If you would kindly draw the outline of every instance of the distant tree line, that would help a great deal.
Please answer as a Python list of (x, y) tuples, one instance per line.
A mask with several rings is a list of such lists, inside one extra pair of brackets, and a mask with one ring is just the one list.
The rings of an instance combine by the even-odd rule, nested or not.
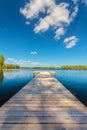
[(20, 68), (19, 65), (8, 64), (4, 64), (3, 67), (5, 69), (16, 69)]
[(39, 67), (33, 67), (33, 69), (50, 69), (48, 70), (55, 69), (59, 69), (59, 67), (51, 66), (41, 66)]
[(49, 66), (44, 66), (32, 67), (28, 67), (24, 66), (20, 68), (27, 69), (46, 69), (44, 70), (48, 69), (46, 70), (50, 69), (48, 70), (55, 69), (59, 69), (59, 67)]
[(61, 66), (60, 68), (64, 70), (87, 70), (87, 66), (82, 65), (74, 66), (73, 65), (71, 66), (65, 65), (67, 66)]
[(87, 66), (82, 65), (74, 66), (73, 65), (71, 66), (66, 65), (66, 66), (57, 67), (53, 66), (48, 66), (34, 67), (22, 67), (20, 68), (27, 69), (44, 69), (47, 70), (45, 69), (50, 70), (87, 70)]
[(4, 64), (5, 60), (4, 56), (2, 55), (0, 55), (0, 69), (17, 69), (21, 67), (19, 65), (9, 64)]

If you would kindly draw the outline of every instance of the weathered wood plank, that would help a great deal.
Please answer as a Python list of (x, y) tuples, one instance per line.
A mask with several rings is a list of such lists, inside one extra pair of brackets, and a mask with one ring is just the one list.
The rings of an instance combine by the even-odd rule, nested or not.
[(43, 108), (48, 107), (53, 107), (51, 108), (60, 107), (67, 107), (65, 108), (70, 107), (72, 107), (70, 108), (74, 107), (78, 108), (79, 107), (83, 108), (83, 104), (76, 103), (74, 104), (69, 104), (71, 103), (67, 104), (69, 103), (61, 104), (63, 103), (59, 104), (42, 104), (44, 103), (40, 104), (23, 104), (19, 103), (21, 104), (7, 104), (4, 106), (2, 107), (23, 107), (30, 108), (37, 107), (35, 108), (41, 107), (45, 107)]
[(56, 124), (57, 123), (58, 124), (62, 124), (63, 123), (68, 124), (66, 123), (71, 124), (69, 123), (76, 124), (87, 124), (87, 117), (63, 117), (59, 116), (61, 117), (56, 118), (58, 117), (51, 117), (53, 118), (47, 117), (29, 117), (31, 118), (27, 117), (25, 117), (19, 118), (21, 117), (17, 117), (13, 118), (15, 117), (10, 117), (6, 119), (7, 118), (0, 118), (0, 124), (3, 124), (1, 123), (6, 124), (32, 124), (30, 123), (34, 124), (45, 123), (46, 125), (46, 123), (50, 124), (48, 123), (53, 124), (51, 123)]
[(85, 112), (83, 113), (87, 112), (87, 108), (85, 106), (84, 108), (82, 107), (83, 108), (79, 107), (81, 108), (77, 107), (79, 108), (73, 107), (66, 107), (62, 108), (64, 107), (60, 107), (56, 108), (58, 107), (52, 108), (54, 107), (46, 108), (41, 107), (43, 108), (40, 107), (38, 108), (33, 107), (35, 108), (20, 107), (9, 107), (11, 108), (7, 107), (1, 107), (0, 109), (1, 113), (3, 111), (7, 112), (11, 111), (9, 112), (14, 111), (24, 111), (22, 112), (27, 111), (25, 112), (30, 111), (39, 111), (40, 112), (44, 111), (49, 112), (47, 111), (55, 112), (53, 111), (60, 112), (72, 112), (70, 111), (75, 112)]
[(12, 112), (10, 111), (6, 113), (5, 111), (1, 113), (0, 114), (0, 118), (9, 117), (34, 117), (32, 116), (37, 117), (44, 117), (42, 116), (46, 117), (50, 116), (48, 117), (57, 117), (58, 118), (60, 116), (64, 117), (63, 116), (69, 117), (69, 116), (73, 117), (72, 116), (78, 117), (76, 116), (81, 117), (79, 116), (87, 117), (87, 112), (83, 113), (85, 112), (49, 112), (51, 111), (45, 112), (34, 112), (36, 111), (30, 112), (16, 112), (18, 111)]
[(47, 129), (52, 130), (87, 130), (87, 125), (85, 124), (74, 124), (72, 128), (72, 124), (65, 124), (67, 125), (63, 124), (29, 124), (25, 125), (27, 124), (23, 124), (19, 125), (21, 124), (15, 124), (17, 125), (13, 124), (8, 125), (10, 124), (3, 124), (5, 125), (1, 124), (0, 125), (1, 130), (49, 130)]
[[(53, 102), (57, 102), (61, 101), (59, 102), (63, 101), (65, 102), (68, 101), (66, 102), (71, 101), (77, 101), (77, 99), (72, 99), (74, 98), (70, 99), (66, 98), (65, 99), (57, 98), (58, 99), (54, 98), (55, 99), (51, 98), (47, 98), (43, 99), (37, 98), (33, 99), (23, 98), (17, 98), (19, 99), (15, 99), (11, 100), (11, 99), (7, 102), (11, 103), (9, 102), (15, 102), (13, 103), (17, 102), (21, 102), (19, 103), (26, 102), (42, 102), (49, 101)], [(79, 102), (79, 101), (78, 100), (78, 102)]]
[(1, 130), (49, 130), (47, 129), (52, 130), (87, 130), (87, 124), (74, 124), (72, 128), (72, 124), (65, 124), (67, 125), (63, 124), (29, 124), (25, 125), (27, 124), (20, 124), (22, 125), (18, 124), (14, 125), (16, 124), (3, 124), (5, 125), (1, 124), (0, 125)]
[(32, 103), (30, 102), (35, 103), (35, 102), (38, 103), (42, 103), (40, 102), (49, 103), (54, 103), (52, 102), (59, 103), (67, 102), (72, 103), (70, 102), (75, 103), (76, 103), (76, 102), (80, 104), (80, 101), (76, 99), (70, 98), (72, 99), (65, 98), (64, 99), (62, 98), (63, 99), (59, 98), (55, 99), (57, 98), (51, 99), (53, 98), (49, 99), (51, 98), (41, 98), (43, 99), (38, 98), (32, 99), (34, 98), (30, 99), (26, 98), (27, 99), (20, 99), (22, 98), (18, 99), (9, 100), (7, 103), (24, 103), (22, 102), (28, 103)]

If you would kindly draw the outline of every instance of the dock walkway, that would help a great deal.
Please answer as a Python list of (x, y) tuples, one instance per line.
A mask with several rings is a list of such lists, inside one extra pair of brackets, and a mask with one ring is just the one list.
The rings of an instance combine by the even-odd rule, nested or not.
[(6, 103), (0, 108), (0, 130), (87, 130), (87, 107), (82, 104), (76, 97), (72, 95), (72, 93), (65, 88), (54, 76), (53, 78), (49, 72), (42, 72), (39, 74), (30, 82), (24, 87), (16, 94)]

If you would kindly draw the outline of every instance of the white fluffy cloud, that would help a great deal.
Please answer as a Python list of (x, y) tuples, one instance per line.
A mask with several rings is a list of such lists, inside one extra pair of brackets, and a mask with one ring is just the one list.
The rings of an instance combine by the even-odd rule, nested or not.
[(61, 36), (64, 35), (65, 31), (63, 27), (61, 27), (57, 29), (55, 33), (55, 39), (60, 39)]
[(35, 55), (39, 53), (35, 51), (33, 51), (29, 53), (32, 55)]
[(45, 13), (43, 12), (45, 12), (45, 8), (48, 8), (54, 5), (54, 0), (30, 0), (30, 2), (26, 4), (24, 8), (23, 9), (21, 8), (20, 10), (21, 12), (26, 18), (27, 19), (38, 17), (38, 14), (41, 12)]
[(16, 64), (22, 66), (31, 66), (40, 65), (40, 63), (38, 62), (36, 62), (28, 60), (23, 60), (21, 59), (17, 60), (13, 58), (8, 58), (5, 62), (5, 64)]
[[(73, 0), (73, 11), (71, 11), (69, 3), (63, 2), (62, 2), (58, 4), (57, 5), (56, 0), (30, 0), (25, 6), (25, 7), (20, 9), (20, 12), (24, 15), (27, 20), (33, 19), (36, 18), (38, 19), (38, 23), (36, 24), (35, 25), (34, 32), (36, 33), (43, 32), (47, 31), (50, 27), (54, 29), (55, 33), (55, 37), (56, 39), (60, 39), (61, 36), (64, 35), (66, 27), (70, 24), (75, 17), (76, 17), (78, 10), (77, 0)], [(46, 15), (43, 17), (41, 17), (40, 13), (44, 13)]]
[(71, 15), (70, 18), (71, 21), (73, 21), (73, 20), (76, 16), (78, 12), (78, 6), (76, 6), (75, 5), (74, 10)]
[(64, 42), (66, 46), (66, 48), (73, 48), (71, 47), (75, 46), (79, 39), (75, 36), (71, 36), (71, 37), (66, 38), (65, 37)]

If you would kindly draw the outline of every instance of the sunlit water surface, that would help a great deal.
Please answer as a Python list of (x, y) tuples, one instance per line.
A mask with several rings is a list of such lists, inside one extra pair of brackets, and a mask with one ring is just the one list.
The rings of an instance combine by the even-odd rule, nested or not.
[[(37, 70), (35, 70), (31, 69), (18, 69), (14, 70), (8, 70), (0, 71), (0, 105), (4, 104), (6, 101), (16, 93), (30, 81), (34, 78), (33, 77), (32, 72)], [(74, 71), (70, 70), (55, 70), (57, 73), (55, 77), (68, 89), (82, 102), (87, 106), (87, 71), (85, 70), (78, 70), (80, 71), (76, 70), (77, 71), (73, 70)], [(51, 70), (38, 70), (39, 71), (53, 71)]]

